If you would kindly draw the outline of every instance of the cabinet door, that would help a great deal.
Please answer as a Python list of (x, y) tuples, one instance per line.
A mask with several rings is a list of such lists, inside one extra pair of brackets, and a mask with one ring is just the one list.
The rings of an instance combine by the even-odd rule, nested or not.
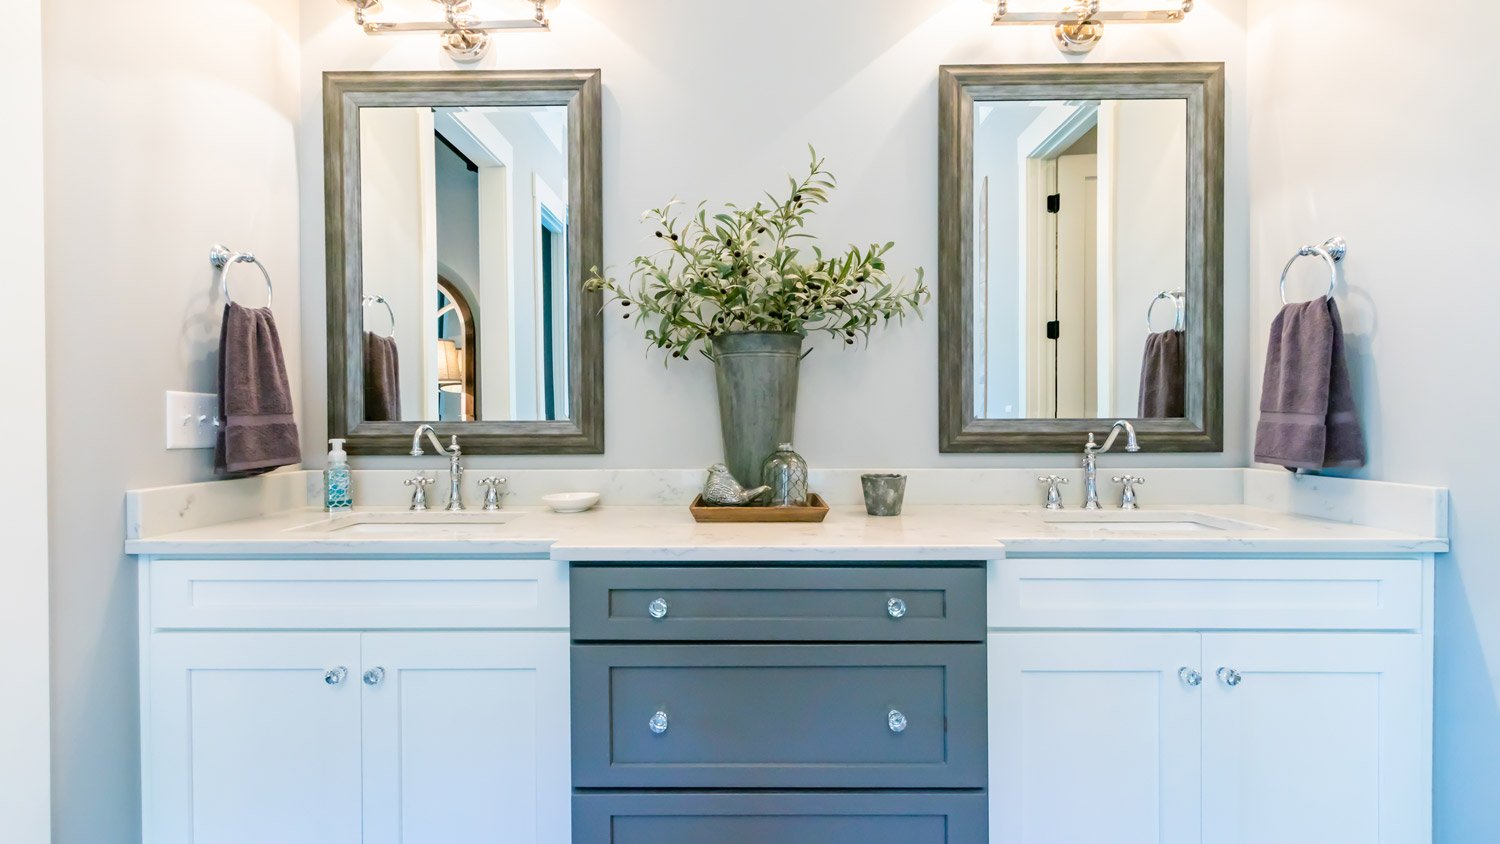
[(570, 840), (569, 702), (567, 633), (366, 634), (363, 640), (365, 759), (365, 844), (443, 844), (489, 841), (511, 844), (553, 844)]
[(1425, 709), (1432, 693), (1423, 666), (1423, 638), (1417, 635), (1373, 634), (1227, 634), (1204, 636), (1205, 839), (1211, 844), (1325, 844), (1336, 841), (1369, 844), (1413, 844), (1430, 840), (1430, 797), (1428, 787), (1430, 728)]
[(1199, 634), (991, 633), (988, 645), (989, 666), (991, 841), (997, 844), (1191, 844), (1200, 840), (1201, 689), (1187, 672), (1201, 669)]
[(149, 844), (266, 844), (359, 844), (361, 839), (361, 767), (359, 641), (358, 634), (194, 634), (156, 634), (149, 641), (149, 687), (145, 697), (144, 774), (145, 841)]

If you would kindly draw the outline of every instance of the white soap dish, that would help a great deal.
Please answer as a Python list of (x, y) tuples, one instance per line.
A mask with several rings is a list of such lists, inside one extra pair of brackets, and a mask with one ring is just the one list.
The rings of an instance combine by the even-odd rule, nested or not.
[(542, 496), (542, 502), (554, 512), (562, 514), (582, 513), (592, 508), (599, 502), (601, 495), (595, 492), (577, 492), (575, 493), (564, 493)]

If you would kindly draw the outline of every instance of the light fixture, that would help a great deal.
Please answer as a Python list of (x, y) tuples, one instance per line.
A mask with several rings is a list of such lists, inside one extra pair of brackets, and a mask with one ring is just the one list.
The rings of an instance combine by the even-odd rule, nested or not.
[(462, 357), (456, 341), (451, 339), (438, 339), (439, 370), (438, 385), (440, 391), (445, 393), (460, 394), (464, 393), (465, 382)]
[(1103, 11), (1100, 0), (1073, 0), (1059, 12), (1022, 11), (1010, 11), (1008, 0), (998, 0), (994, 21), (995, 25), (1053, 24), (1054, 28), (1054, 40), (1061, 51), (1071, 54), (1084, 54), (1090, 52), (1102, 38), (1105, 21), (1144, 23), (1180, 23), (1193, 8), (1195, 0), (1182, 0), (1173, 8), (1154, 10), (1125, 10)]
[(516, 0), (529, 3), (534, 11), (531, 19), (495, 20), (482, 20), (471, 14), (471, 0), (432, 0), (443, 7), (444, 20), (429, 22), (389, 22), (370, 19), (381, 10), (381, 0), (340, 0), (354, 7), (355, 21), (369, 35), (405, 32), (440, 32), (442, 46), (455, 61), (468, 64), (479, 61), (487, 54), (491, 44), (490, 31), (550, 31), (549, 10), (557, 6), (562, 0)]

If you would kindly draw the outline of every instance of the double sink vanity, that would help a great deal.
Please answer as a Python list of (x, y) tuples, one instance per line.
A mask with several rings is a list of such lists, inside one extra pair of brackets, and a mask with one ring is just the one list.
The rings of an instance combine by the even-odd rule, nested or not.
[[(1244, 470), (1155, 470), (1152, 494), (1197, 505), (1145, 504), (1137, 511), (1044, 510), (1031, 472), (916, 472), (906, 514), (877, 520), (859, 509), (856, 473), (814, 473), (835, 507), (823, 525), (696, 525), (683, 507), (649, 503), (689, 492), (697, 473), (511, 473), (516, 504), (497, 512), (408, 512), (400, 472), (356, 472), (364, 499), (350, 515), (315, 510), (316, 472), (132, 493), (130, 551), (140, 556), (144, 816), (147, 842), (613, 842), (617, 844), (789, 841), (963, 844), (1056, 841), (1424, 841), (1429, 823), (1433, 555), (1446, 549), (1446, 495), (1438, 490)], [(603, 508), (561, 516), (535, 507), (539, 492), (586, 483), (609, 489)]]

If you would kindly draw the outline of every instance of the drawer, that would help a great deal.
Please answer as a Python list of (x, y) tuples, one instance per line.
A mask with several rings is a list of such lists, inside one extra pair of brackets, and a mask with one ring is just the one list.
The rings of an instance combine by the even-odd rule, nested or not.
[(937, 794), (882, 793), (800, 794), (774, 793), (744, 794), (577, 794), (573, 803), (573, 844), (984, 844), (987, 840), (986, 798), (983, 793)]
[(185, 560), (153, 560), (149, 565), (149, 624), (155, 629), (566, 629), (568, 598), (567, 565), (546, 560), (395, 560), (373, 559)]
[(1423, 563), (1417, 559), (1008, 559), (991, 564), (989, 583), (989, 626), (1000, 629), (1258, 629), (1281, 630), (1413, 630), (1421, 628), (1423, 613)]
[(631, 646), (575, 645), (572, 650), (573, 750), (574, 786), (581, 788), (982, 788), (986, 780), (986, 705), (984, 644), (962, 645), (693, 645)]
[(578, 567), (572, 569), (572, 628), (575, 641), (833, 641), (982, 642), (984, 635), (984, 571), (982, 567), (806, 568), (726, 567)]

